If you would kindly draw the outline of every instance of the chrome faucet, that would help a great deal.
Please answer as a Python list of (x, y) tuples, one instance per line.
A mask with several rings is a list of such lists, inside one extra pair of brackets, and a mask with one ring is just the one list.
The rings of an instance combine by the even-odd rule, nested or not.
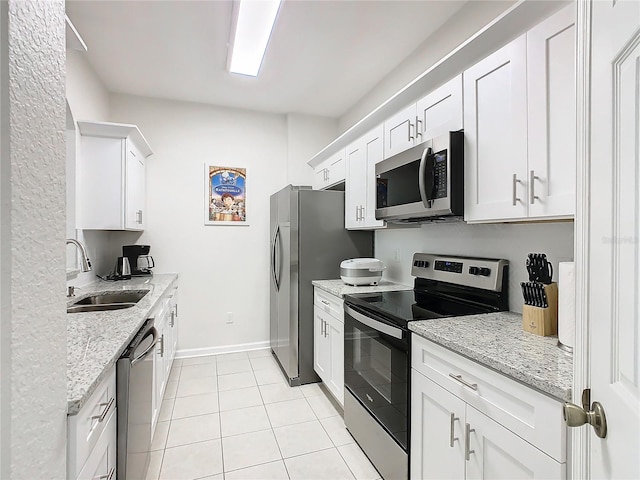
[(66, 240), (66, 244), (72, 244), (76, 246), (80, 250), (81, 256), (81, 271), (86, 272), (91, 271), (91, 264), (86, 252), (85, 246), (80, 242), (74, 239), (70, 238)]

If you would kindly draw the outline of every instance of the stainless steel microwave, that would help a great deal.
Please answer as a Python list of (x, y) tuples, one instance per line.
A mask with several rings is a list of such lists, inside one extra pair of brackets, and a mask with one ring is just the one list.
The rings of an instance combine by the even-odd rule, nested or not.
[(439, 217), (463, 216), (464, 194), (464, 135), (461, 130), (433, 138), (380, 162), (376, 166), (376, 219), (392, 222), (416, 222), (432, 220)]

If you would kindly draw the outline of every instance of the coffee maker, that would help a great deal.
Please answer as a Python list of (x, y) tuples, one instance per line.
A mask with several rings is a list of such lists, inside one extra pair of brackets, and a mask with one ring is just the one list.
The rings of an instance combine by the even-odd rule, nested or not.
[(150, 249), (150, 245), (124, 245), (122, 249), (123, 256), (128, 258), (131, 269), (131, 276), (144, 276), (152, 274), (151, 270), (155, 265), (152, 257), (149, 255)]

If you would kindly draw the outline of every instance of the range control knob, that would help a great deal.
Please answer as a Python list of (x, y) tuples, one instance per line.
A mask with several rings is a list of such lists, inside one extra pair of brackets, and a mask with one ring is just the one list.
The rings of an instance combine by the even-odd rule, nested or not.
[(479, 275), (484, 276), (490, 276), (491, 272), (491, 269), (486, 267), (484, 267), (479, 269)]
[(469, 274), (474, 275), (478, 275), (479, 273), (479, 268), (475, 266), (470, 266), (469, 269)]
[(413, 264), (415, 267), (419, 267), (420, 265), (420, 261), (418, 260), (414, 260)]

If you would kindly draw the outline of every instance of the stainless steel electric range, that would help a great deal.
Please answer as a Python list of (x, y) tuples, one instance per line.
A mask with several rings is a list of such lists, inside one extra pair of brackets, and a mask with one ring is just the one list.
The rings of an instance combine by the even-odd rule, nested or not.
[(347, 428), (385, 480), (408, 478), (410, 426), (410, 338), (408, 326), (410, 321), (447, 317), (453, 317), (508, 310), (508, 261), (499, 259), (473, 258), (417, 253), (413, 255), (412, 274), (415, 278), (413, 290), (346, 295), (344, 299), (345, 321), (344, 333), (345, 379), (344, 417)]

